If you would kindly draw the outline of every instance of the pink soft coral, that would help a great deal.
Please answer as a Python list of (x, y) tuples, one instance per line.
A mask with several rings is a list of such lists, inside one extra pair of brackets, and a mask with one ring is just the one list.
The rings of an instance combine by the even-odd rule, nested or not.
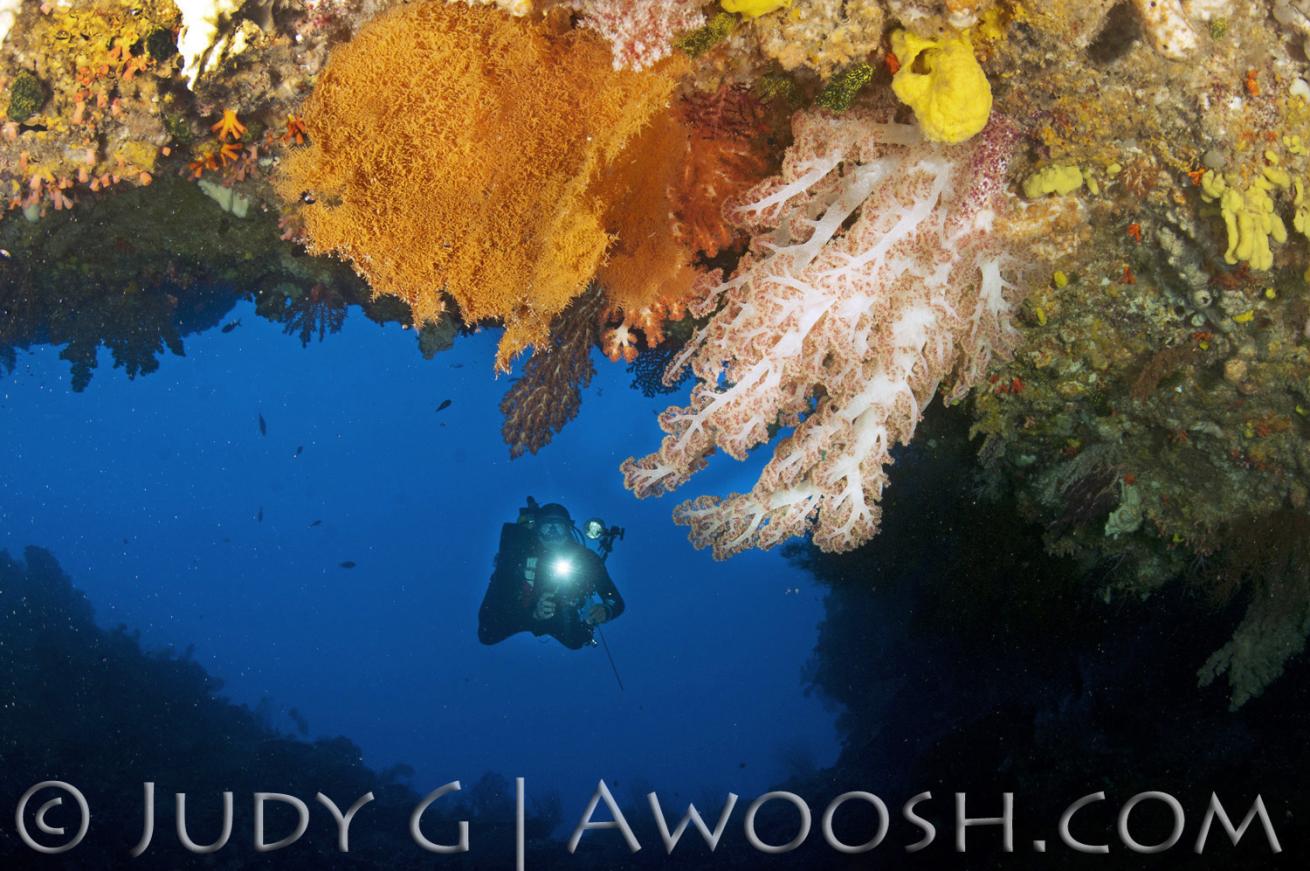
[(642, 497), (667, 493), (686, 482), (716, 448), (738, 460), (769, 439), (772, 426), (790, 428), (750, 492), (721, 498), (706, 495), (680, 504), (673, 514), (697, 547), (711, 546), (718, 559), (812, 531), (815, 544), (827, 552), (852, 549), (876, 534), (892, 446), (909, 441), (925, 406), (946, 382), (952, 399), (960, 397), (981, 378), (994, 354), (1007, 351), (1017, 335), (1009, 320), (1017, 300), (1011, 260), (998, 236), (999, 210), (1008, 203), (1003, 181), (1016, 134), (999, 119), (970, 144), (951, 147), (925, 142), (915, 127), (885, 122), (872, 111), (851, 110), (841, 115), (799, 112), (793, 123), (795, 139), (779, 175), (752, 189), (731, 214), (756, 235), (734, 276), (714, 289), (692, 314), (712, 317), (671, 364), (666, 379), (689, 363), (699, 380), (688, 407), (669, 407), (659, 419), (667, 435), (657, 453), (623, 463), (626, 486)]

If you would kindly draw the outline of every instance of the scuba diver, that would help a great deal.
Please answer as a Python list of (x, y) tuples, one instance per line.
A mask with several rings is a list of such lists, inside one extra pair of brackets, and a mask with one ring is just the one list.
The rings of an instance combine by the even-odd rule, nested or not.
[(586, 523), (586, 539), (599, 542), (600, 554), (587, 547), (566, 508), (558, 503), (539, 505), (530, 496), (516, 523), (505, 523), (492, 577), (479, 611), (478, 639), (486, 645), (495, 644), (520, 631), (531, 631), (535, 636), (550, 635), (571, 650), (594, 644), (594, 628), (616, 618), (624, 611), (624, 602), (608, 574), (603, 561), (624, 530), (606, 526), (596, 518)]

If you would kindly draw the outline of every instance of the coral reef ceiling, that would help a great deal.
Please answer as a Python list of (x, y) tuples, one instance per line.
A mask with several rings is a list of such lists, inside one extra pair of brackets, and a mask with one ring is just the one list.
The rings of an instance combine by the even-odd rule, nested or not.
[[(1244, 621), (1199, 672), (1201, 681), (1226, 681), (1235, 707), (1258, 695), (1303, 648), (1310, 625), (1310, 568), (1301, 551), (1310, 487), (1310, 259), (1310, 91), (1305, 4), (1191, 0), (1032, 2), (1017, 0), (793, 0), (786, 2), (511, 0), (492, 2), (71, 0), (51, 5), (22, 0), (0, 6), (0, 85), (8, 95), (0, 139), (0, 176), (7, 212), (0, 226), (0, 366), (35, 342), (62, 344), (83, 388), (103, 344), (129, 375), (147, 373), (192, 330), (220, 326), (232, 295), (254, 295), (260, 312), (306, 343), (337, 330), (348, 306), (414, 327), (422, 353), (435, 354), (462, 330), (502, 327), (497, 370), (530, 353), (529, 373), (504, 400), (510, 453), (540, 450), (575, 415), (597, 351), (633, 366), (643, 391), (695, 382), (658, 420), (666, 440), (634, 445), (623, 475), (637, 496), (686, 492), (673, 517), (720, 558), (805, 535), (826, 552), (850, 551), (877, 539), (886, 488), (908, 487), (891, 464), (933, 402), (961, 403), (974, 420), (982, 482), (1045, 531), (1043, 546), (1082, 565), (1089, 597), (1149, 596), (1174, 583), (1199, 588), (1216, 604), (1249, 603)], [(718, 452), (738, 461), (755, 451), (771, 457), (747, 493), (696, 494), (690, 478)]]

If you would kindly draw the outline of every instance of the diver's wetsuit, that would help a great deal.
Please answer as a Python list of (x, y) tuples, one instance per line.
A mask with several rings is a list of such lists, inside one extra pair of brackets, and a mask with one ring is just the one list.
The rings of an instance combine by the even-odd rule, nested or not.
[[(593, 629), (583, 622), (582, 616), (595, 601), (589, 597), (594, 592), (609, 611), (609, 621), (623, 613), (624, 603), (602, 561), (594, 552), (573, 541), (565, 541), (547, 550), (531, 530), (515, 524), (506, 524), (492, 577), (479, 612), (479, 640), (486, 645), (495, 644), (520, 631), (531, 631), (535, 635), (549, 634), (571, 649), (578, 649), (591, 642)], [(541, 593), (557, 591), (555, 615), (545, 620), (535, 620), (533, 614)], [(555, 585), (550, 566), (559, 558), (567, 558), (572, 566), (567, 583)]]

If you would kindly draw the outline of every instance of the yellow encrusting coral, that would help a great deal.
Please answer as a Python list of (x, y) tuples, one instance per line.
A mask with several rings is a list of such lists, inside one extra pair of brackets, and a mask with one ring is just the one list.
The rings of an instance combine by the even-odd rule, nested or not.
[(1305, 195), (1305, 186), (1303, 180), (1297, 179), (1294, 183), (1295, 196), (1293, 202), (1295, 209), (1293, 217), (1293, 227), (1304, 236), (1310, 238), (1310, 204)]
[(1049, 194), (1066, 195), (1080, 188), (1084, 182), (1084, 175), (1077, 166), (1051, 165), (1041, 169), (1026, 178), (1023, 183), (1023, 193), (1030, 200)]
[(403, 297), (411, 306), (417, 323), (434, 321), (444, 311), (443, 292), (455, 300), (466, 323), (498, 318), (506, 325), (496, 364), (504, 370), (518, 350), (545, 342), (552, 319), (586, 288), (612, 241), (607, 193), (596, 184), (634, 136), (668, 105), (675, 79), (662, 73), (614, 71), (608, 45), (588, 31), (560, 31), (484, 8), (423, 1), (393, 9), (363, 28), (354, 40), (336, 50), (302, 113), (311, 143), (286, 157), (278, 192), (299, 209), (311, 247), (349, 259), (377, 292)]
[(8, 91), (8, 111), (0, 123), (0, 194), (10, 208), (22, 209), (33, 220), (46, 210), (71, 208), (81, 191), (98, 191), (120, 184), (145, 185), (152, 181), (160, 149), (169, 141), (162, 116), (164, 84), (172, 69), (168, 56), (178, 12), (170, 0), (89, 0), (85, 3), (32, 6), (6, 38), (0, 64), (0, 89)]
[(1223, 259), (1229, 264), (1248, 263), (1253, 270), (1269, 270), (1273, 264), (1271, 241), (1281, 244), (1287, 240), (1286, 226), (1275, 210), (1273, 200), (1268, 191), (1278, 183), (1263, 176), (1257, 179), (1244, 192), (1228, 185), (1222, 176), (1208, 170), (1201, 178), (1202, 198), (1208, 202), (1218, 201), (1227, 232), (1228, 246)]
[(761, 52), (779, 63), (784, 70), (810, 69), (826, 80), (836, 72), (851, 65), (875, 59), (883, 55), (883, 34), (886, 15), (881, 0), (798, 0), (783, 14), (762, 16), (750, 23)]
[(934, 39), (922, 37), (910, 31), (898, 30), (892, 34), (891, 45), (900, 67), (892, 80), (893, 91), (900, 100), (912, 108), (925, 136), (932, 141), (956, 143), (969, 139), (984, 128), (990, 115), (992, 100), (990, 85), (974, 54), (972, 44), (966, 32)]

